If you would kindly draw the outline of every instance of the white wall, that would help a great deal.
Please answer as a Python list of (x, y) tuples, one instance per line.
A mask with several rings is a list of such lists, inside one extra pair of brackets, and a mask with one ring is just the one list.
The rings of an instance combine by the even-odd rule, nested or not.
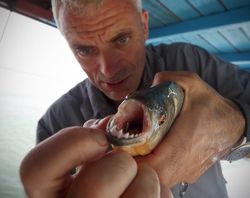
[(223, 173), (225, 178), (228, 183), (227, 185), (228, 193), (230, 198), (250, 198), (250, 160), (248, 159), (244, 159), (230, 163), (225, 161), (222, 161)]
[[(35, 129), (37, 121), (53, 101), (77, 83), (86, 78), (58, 30), (49, 26), (20, 15), (10, 12), (0, 7), (0, 198), (24, 197), (23, 191), (18, 176), (18, 170), (20, 162), (23, 157), (35, 144)], [(225, 162), (223, 164), (225, 177), (228, 182), (228, 190), (231, 198), (250, 198), (250, 185), (248, 181), (250, 174), (250, 162), (242, 160), (232, 164)]]
[(18, 170), (20, 162), (24, 155), (35, 145), (35, 130), (37, 121), (42, 115), (50, 104), (61, 95), (77, 83), (83, 80), (86, 76), (81, 69), (67, 45), (58, 30), (54, 28), (18, 14), (12, 13), (0, 7), (0, 198), (24, 197), (18, 175)]

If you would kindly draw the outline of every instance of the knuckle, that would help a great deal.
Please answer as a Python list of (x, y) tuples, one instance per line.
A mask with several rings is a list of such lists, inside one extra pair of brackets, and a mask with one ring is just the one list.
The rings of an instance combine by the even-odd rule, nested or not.
[(165, 72), (159, 72), (155, 74), (154, 78), (154, 82), (162, 82), (165, 78)]
[(29, 180), (30, 176), (29, 177), (29, 172), (27, 167), (27, 163), (24, 161), (22, 161), (19, 171), (20, 178), (23, 184), (27, 184)]
[(117, 152), (112, 152), (111, 156), (117, 164), (118, 165), (117, 168), (119, 168), (123, 170), (128, 171), (132, 169), (136, 169), (137, 171), (137, 164), (135, 160), (134, 160), (132, 156), (125, 152), (121, 151), (115, 151)]
[(199, 78), (198, 74), (193, 72), (188, 72), (187, 75), (188, 78), (194, 81), (198, 80)]
[(157, 173), (153, 168), (149, 166), (144, 164), (145, 165), (141, 165), (139, 168), (139, 172), (140, 172), (144, 173), (147, 177), (148, 179), (149, 177), (150, 181), (154, 181), (152, 182), (157, 184), (158, 182), (159, 184), (159, 178)]
[(154, 77), (153, 84), (155, 84), (155, 85), (160, 83), (161, 82), (160, 78), (161, 78), (159, 74), (156, 74)]
[(19, 170), (19, 173), (20, 179), (23, 185), (26, 192), (27, 193), (31, 194), (33, 190), (38, 190), (38, 186), (36, 185), (38, 181), (38, 178), (36, 178), (32, 166), (32, 155), (31, 157), (29, 153), (23, 160), (21, 163)]

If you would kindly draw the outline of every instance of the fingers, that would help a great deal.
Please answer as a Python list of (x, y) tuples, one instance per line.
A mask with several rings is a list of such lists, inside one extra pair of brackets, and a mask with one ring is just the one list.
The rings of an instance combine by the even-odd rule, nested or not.
[[(133, 182), (130, 185), (127, 190), (121, 197), (124, 198), (160, 198), (160, 184), (159, 179), (156, 172), (151, 167), (144, 165), (143, 165), (138, 168), (138, 170), (137, 175)], [(166, 196), (165, 196), (166, 198), (168, 197)]]
[(124, 152), (112, 152), (103, 158), (88, 165), (82, 170), (72, 184), (71, 189), (70, 189), (67, 197), (73, 198), (76, 197), (92, 198), (94, 197), (99, 198), (103, 197), (116, 198), (121, 196), (124, 191), (129, 185), (136, 175), (137, 169), (137, 165), (134, 159), (128, 154)]
[(65, 181), (70, 181), (70, 170), (78, 165), (91, 161), (104, 155), (108, 145), (105, 135), (102, 132), (88, 128), (76, 127), (70, 127), (72, 128), (67, 128), (60, 131), (55, 135), (36, 146), (34, 149), (32, 149), (22, 162), (20, 169), (20, 175), (26, 191), (28, 195), (32, 196), (33, 192), (34, 193), (38, 194), (38, 192), (45, 193), (44, 196), (45, 198), (47, 194), (56, 194), (59, 187), (65, 185)]
[(162, 185), (161, 188), (161, 196), (159, 197), (164, 198), (174, 198), (172, 192), (168, 189), (170, 188), (166, 188), (166, 187)]

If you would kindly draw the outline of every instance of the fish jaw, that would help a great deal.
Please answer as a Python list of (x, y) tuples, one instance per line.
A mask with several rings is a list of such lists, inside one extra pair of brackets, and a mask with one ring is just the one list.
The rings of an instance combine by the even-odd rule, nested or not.
[(118, 112), (111, 118), (107, 126), (107, 135), (113, 149), (120, 149), (128, 152), (133, 156), (149, 154), (160, 142), (166, 134), (180, 110), (183, 102), (184, 95), (182, 89), (174, 83), (170, 82), (165, 83), (146, 90), (142, 90), (134, 93), (129, 96), (122, 102), (118, 108)]
[[(140, 142), (148, 136), (147, 131), (150, 132), (149, 129), (150, 128), (149, 123), (150, 125), (149, 118), (150, 116), (148, 110), (144, 105), (137, 101), (132, 99), (129, 100), (127, 100), (123, 101), (121, 105), (119, 106), (118, 111), (113, 117), (111, 117), (107, 127), (107, 131), (110, 138), (114, 137), (113, 140), (114, 142), (115, 140), (115, 144), (121, 146), (125, 145), (129, 145), (137, 142), (138, 137), (140, 137)], [(130, 126), (127, 125), (130, 124)]]

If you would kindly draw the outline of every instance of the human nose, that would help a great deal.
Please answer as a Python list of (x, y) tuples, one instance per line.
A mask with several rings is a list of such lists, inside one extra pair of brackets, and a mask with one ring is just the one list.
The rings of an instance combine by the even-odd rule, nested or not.
[(116, 73), (119, 68), (116, 66), (118, 66), (117, 61), (118, 63), (118, 56), (115, 52), (110, 50), (105, 50), (107, 51), (103, 51), (100, 55), (99, 62), (99, 67), (100, 71), (104, 76), (109, 77), (114, 77), (112, 76)]

